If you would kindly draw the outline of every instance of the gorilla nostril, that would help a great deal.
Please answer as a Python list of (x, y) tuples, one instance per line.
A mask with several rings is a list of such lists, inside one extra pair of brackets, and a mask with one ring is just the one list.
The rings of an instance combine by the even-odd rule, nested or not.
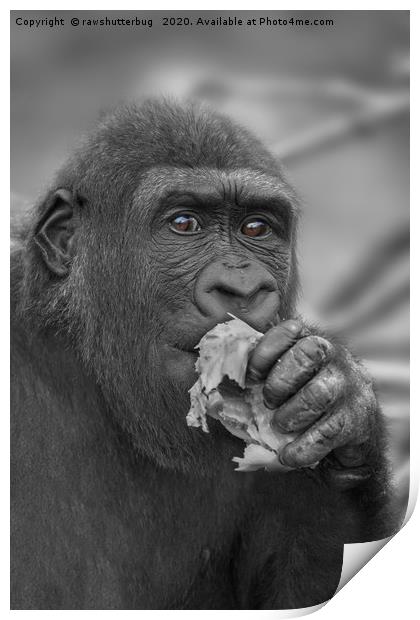
[(268, 294), (273, 292), (273, 287), (262, 285), (257, 285), (247, 290), (237, 287), (220, 284), (213, 287), (209, 292), (214, 302), (222, 308), (226, 310), (233, 311), (240, 310), (250, 312), (259, 305), (263, 304)]

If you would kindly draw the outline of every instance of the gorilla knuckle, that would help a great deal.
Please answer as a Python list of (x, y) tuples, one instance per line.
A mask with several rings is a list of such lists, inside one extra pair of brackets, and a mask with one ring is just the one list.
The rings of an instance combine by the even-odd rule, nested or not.
[(292, 387), (294, 383), (294, 378), (289, 371), (284, 368), (282, 362), (278, 361), (274, 366), (271, 371), (270, 376), (267, 383), (270, 385), (276, 386), (276, 385), (280, 388), (286, 387), (284, 388)]
[(328, 419), (318, 428), (318, 432), (322, 440), (329, 442), (344, 432), (346, 424), (345, 417), (337, 415), (333, 415)]
[(263, 394), (265, 399), (270, 402), (288, 393), (293, 390), (293, 379), (283, 375), (280, 370), (273, 370), (273, 373), (267, 381), (263, 389)]
[(313, 367), (317, 367), (327, 359), (331, 346), (325, 339), (317, 336), (308, 336), (301, 339), (293, 349), (293, 354), (298, 365), (304, 369), (309, 369)]
[(302, 391), (301, 396), (301, 400), (305, 408), (317, 411), (319, 410), (323, 410), (333, 402), (336, 396), (335, 384), (323, 378), (319, 378), (306, 386)]
[(318, 410), (323, 407), (319, 397), (320, 393), (316, 385), (310, 385), (302, 390), (300, 397), (300, 402), (305, 410)]
[(283, 322), (280, 326), (285, 333), (292, 338), (295, 338), (301, 331), (303, 327), (302, 321), (298, 319), (291, 319)]

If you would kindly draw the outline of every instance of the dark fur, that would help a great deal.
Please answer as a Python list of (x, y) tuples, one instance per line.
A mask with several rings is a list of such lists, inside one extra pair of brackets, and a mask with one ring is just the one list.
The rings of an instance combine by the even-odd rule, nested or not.
[[(49, 193), (39, 202), (12, 258), (12, 609), (271, 609), (316, 605), (332, 596), (340, 578), (343, 543), (382, 537), (390, 532), (387, 513), (388, 482), (384, 458), (384, 435), (380, 419), (368, 453), (375, 476), (353, 491), (341, 492), (330, 485), (323, 466), (312, 472), (238, 474), (234, 472), (231, 457), (241, 454), (243, 444), (214, 423), (209, 436), (185, 425), (188, 403), (186, 387), (162, 378), (156, 340), (166, 323), (160, 311), (173, 279), (170, 266), (151, 253), (146, 230), (150, 218), (149, 193), (137, 194), (146, 172), (156, 166), (229, 170), (251, 170), (284, 180), (276, 162), (250, 134), (223, 117), (189, 106), (150, 102), (140, 107), (126, 107), (107, 117), (58, 176)], [(57, 188), (67, 188), (74, 198), (78, 248), (68, 278), (58, 278), (47, 269), (33, 236)], [(294, 251), (288, 277), (282, 283), (285, 294), (284, 316), (293, 316), (297, 281)], [(187, 281), (200, 266), (199, 262), (177, 275)], [(170, 299), (177, 304), (176, 289)], [(134, 214), (133, 203), (142, 207)]]

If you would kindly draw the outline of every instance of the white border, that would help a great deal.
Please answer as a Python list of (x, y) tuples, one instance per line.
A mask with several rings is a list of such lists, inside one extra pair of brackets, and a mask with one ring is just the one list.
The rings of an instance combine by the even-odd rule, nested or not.
[[(316, 614), (324, 620), (352, 620), (356, 617), (415, 618), (418, 612), (417, 591), (418, 587), (419, 513), (418, 508), (403, 530), (340, 591), (337, 596)], [(137, 2), (126, 2), (123, 8), (109, 2), (91, 2), (88, 9), (85, 3), (74, 1), (68, 9), (62, 5), (58, 8), (56, 2), (44, 2), (42, 9), (24, 1), (16, 8), (1, 9), (1, 57), (3, 94), (1, 101), (3, 119), (9, 119), (9, 100), (4, 91), (9, 79), (9, 10), (18, 10), (22, 13), (29, 10), (101, 10), (149, 11), (154, 10), (239, 10), (263, 10), (248, 2), (218, 3), (179, 2), (175, 5), (169, 2), (154, 2), (152, 6)], [(3, 501), (1, 513), (1, 531), (5, 538), (2, 546), (1, 601), (3, 610), (8, 611), (9, 600), (8, 575), (9, 570), (8, 539), (9, 429), (7, 416), (8, 406), (3, 407), (3, 437), (2, 463)], [(297, 12), (307, 10), (409, 10), (415, 3), (367, 2), (355, 1), (346, 6), (342, 3), (328, 3), (322, 7), (311, 2), (282, 6), (273, 2), (265, 2), (263, 11), (292, 10)], [(8, 302), (7, 298), (8, 282), (8, 205), (1, 210), (3, 242), (1, 246), (2, 257), (0, 270), (4, 295), (0, 309), (5, 343), (8, 341)], [(419, 446), (418, 391), (414, 390), (412, 401), (411, 432), (412, 449), (411, 458), (411, 505), (417, 495), (420, 454)], [(418, 137), (418, 122), (414, 111), (412, 122), (412, 175), (411, 201), (412, 207), (412, 231), (418, 231), (418, 210), (420, 206), (419, 177), (420, 166), (415, 148)], [(414, 344), (412, 360), (413, 374), (419, 369), (417, 350), (420, 312), (417, 286), (412, 295), (412, 314), (411, 331)], [(183, 616), (188, 612), (178, 611), (166, 612), (160, 611), (112, 612), (94, 611), (58, 612), (48, 612), (50, 618), (62, 613), (70, 615), (84, 613), (121, 615), (132, 613), (141, 614), (142, 620), (168, 613)], [(278, 611), (257, 612), (241, 611), (228, 612), (217, 611), (218, 618), (250, 617), (256, 618), (281, 617)], [(2, 138), (2, 162), (3, 187), (9, 187), (9, 145), (6, 126)], [(412, 66), (418, 69), (418, 20), (416, 11), (411, 11)], [(8, 404), (8, 352), (5, 344), (1, 361), (1, 387), (2, 401)], [(420, 267), (419, 245), (413, 234), (412, 261), (413, 273), (418, 276), (416, 266)], [(413, 111), (420, 109), (417, 83), (413, 84), (412, 91)], [(32, 611), (35, 616), (44, 617), (44, 611)], [(190, 614), (210, 615), (212, 611), (203, 611)], [(8, 612), (15, 615), (23, 612)], [(410, 74), (415, 78), (415, 71)]]

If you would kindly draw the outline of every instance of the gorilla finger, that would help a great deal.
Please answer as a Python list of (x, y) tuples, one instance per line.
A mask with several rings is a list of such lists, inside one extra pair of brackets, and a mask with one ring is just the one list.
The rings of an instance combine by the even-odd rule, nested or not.
[(350, 444), (338, 448), (334, 451), (334, 455), (341, 465), (345, 467), (356, 467), (362, 465), (366, 459), (362, 445)]
[(349, 414), (348, 410), (342, 410), (320, 420), (292, 442), (286, 445), (281, 456), (281, 462), (286, 465), (295, 468), (306, 467), (316, 463), (326, 456), (333, 450), (346, 444), (351, 440), (351, 435), (350, 426), (347, 421)]
[(372, 475), (372, 470), (367, 466), (361, 466), (347, 469), (329, 469), (326, 473), (330, 483), (340, 490), (345, 491), (353, 488), (367, 481)]
[(330, 356), (333, 349), (333, 345), (323, 338), (318, 336), (309, 336), (301, 339), (279, 359), (269, 374), (266, 381), (263, 391), (266, 407), (273, 409), (279, 406), (296, 393), (316, 373)]
[(269, 330), (259, 342), (251, 354), (248, 366), (248, 377), (253, 380), (260, 381), (264, 379), (276, 360), (295, 344), (301, 336), (303, 328), (302, 323), (298, 320), (287, 320)]
[(292, 432), (301, 431), (307, 428), (323, 415), (328, 412), (335, 403), (344, 388), (344, 378), (338, 372), (334, 372), (328, 367), (323, 370), (310, 381), (295, 395), (291, 398), (274, 413), (272, 424), (282, 432)]

